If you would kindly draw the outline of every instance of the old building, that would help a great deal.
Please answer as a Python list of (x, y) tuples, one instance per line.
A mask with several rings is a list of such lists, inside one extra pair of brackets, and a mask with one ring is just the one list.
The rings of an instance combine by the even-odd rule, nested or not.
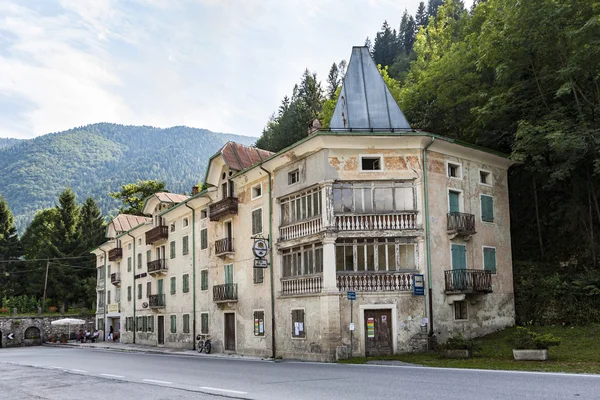
[[(101, 305), (109, 290), (100, 285), (100, 277), (110, 269), (121, 272), (120, 286), (127, 292), (120, 297), (121, 341), (192, 348), (195, 333), (210, 333), (215, 351), (229, 351), (247, 355), (276, 356), (328, 361), (349, 350), (354, 354), (379, 355), (423, 349), (430, 334), (443, 339), (455, 331), (474, 337), (514, 324), (514, 309), (508, 199), (507, 170), (512, 163), (505, 157), (488, 150), (412, 129), (391, 95), (366, 48), (355, 47), (328, 130), (314, 130), (305, 139), (276, 154), (230, 142), (209, 160), (204, 189), (187, 196), (159, 193), (147, 199), (144, 210), (147, 217), (125, 231), (109, 227), (109, 241), (97, 249), (99, 271), (99, 323), (109, 326)], [(257, 238), (269, 239), (268, 269), (254, 268), (253, 244)], [(121, 248), (119, 260), (109, 254)], [(123, 272), (122, 260), (127, 260), (127, 275)]]

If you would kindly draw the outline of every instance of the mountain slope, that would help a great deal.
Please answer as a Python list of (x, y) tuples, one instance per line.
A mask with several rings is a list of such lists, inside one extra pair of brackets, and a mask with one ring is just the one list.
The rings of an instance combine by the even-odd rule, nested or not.
[(18, 143), (22, 141), (22, 139), (10, 138), (0, 138), (0, 149), (6, 148)]
[(67, 131), (45, 135), (31, 140), (22, 141), (0, 150), (0, 192), (6, 199), (15, 217), (18, 227), (21, 233), (38, 210), (53, 206), (60, 192), (67, 186), (73, 189), (81, 203), (88, 196), (94, 197), (104, 213), (114, 212), (120, 203), (108, 196), (109, 192), (118, 190), (121, 185), (141, 179), (154, 179), (166, 181), (168, 190), (174, 192), (190, 192), (192, 186), (202, 180), (209, 157), (219, 150), (222, 145), (231, 140), (248, 145), (254, 142), (256, 138), (216, 133), (202, 129), (179, 127), (164, 129), (142, 126), (130, 126), (102, 123), (77, 128)]

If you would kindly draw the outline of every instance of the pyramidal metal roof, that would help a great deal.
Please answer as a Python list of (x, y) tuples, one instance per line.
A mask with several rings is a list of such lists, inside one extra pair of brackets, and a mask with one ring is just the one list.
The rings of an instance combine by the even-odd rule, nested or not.
[(375, 131), (408, 130), (412, 129), (390, 92), (369, 52), (368, 47), (353, 47), (351, 56), (343, 82), (341, 90), (330, 124), (330, 130), (364, 130)]

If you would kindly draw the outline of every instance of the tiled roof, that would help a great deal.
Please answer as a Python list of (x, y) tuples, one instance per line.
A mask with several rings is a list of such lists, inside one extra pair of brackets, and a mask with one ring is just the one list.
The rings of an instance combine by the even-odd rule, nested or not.
[(241, 171), (252, 166), (253, 165), (258, 163), (272, 155), (274, 153), (254, 147), (247, 146), (234, 142), (227, 142), (220, 151), (226, 164), (232, 170)]
[(164, 192), (160, 192), (154, 194), (160, 202), (165, 203), (179, 203), (188, 199), (190, 197), (189, 196), (181, 194), (170, 193)]
[(120, 214), (112, 220), (113, 225), (116, 232), (124, 232), (129, 230), (143, 223), (150, 222), (152, 221), (152, 218), (142, 217), (144, 216), (138, 216), (126, 214)]

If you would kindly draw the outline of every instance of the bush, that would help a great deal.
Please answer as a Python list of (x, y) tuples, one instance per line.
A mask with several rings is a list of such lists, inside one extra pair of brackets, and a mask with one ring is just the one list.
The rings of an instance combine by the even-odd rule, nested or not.
[(5, 307), (1, 308), (0, 309), (0, 314), (7, 314), (9, 313), (9, 309)]
[(518, 350), (525, 349), (547, 349), (553, 346), (558, 346), (560, 343), (560, 339), (551, 334), (538, 334), (523, 327), (517, 327), (514, 335), (509, 339), (509, 343), (513, 346), (513, 348)]
[(55, 306), (49, 306), (48, 308), (48, 312), (52, 313), (56, 313), (57, 311), (57, 307)]
[(18, 312), (23, 313), (32, 313), (37, 312), (38, 308), (40, 305), (40, 300), (33, 296), (21, 295), (23, 296), (4, 297), (2, 300), (2, 304), (3, 308), (12, 309), (17, 308)]
[(440, 351), (451, 350), (473, 350), (473, 342), (470, 340), (463, 337), (462, 332), (454, 335), (447, 339), (445, 343), (439, 346)]

